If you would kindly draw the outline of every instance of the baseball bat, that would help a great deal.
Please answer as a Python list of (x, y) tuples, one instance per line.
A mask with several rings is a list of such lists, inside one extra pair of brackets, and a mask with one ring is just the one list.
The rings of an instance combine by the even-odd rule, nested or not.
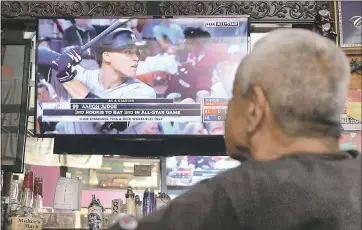
[(87, 43), (80, 47), (82, 52), (86, 50), (91, 47), (100, 40), (104, 38), (107, 35), (113, 31), (117, 28), (127, 23), (133, 19), (135, 18), (131, 18), (123, 22), (123, 19), (119, 19), (116, 21), (101, 33), (95, 37)]
[(62, 35), (64, 35), (64, 31), (59, 22), (57, 19), (52, 19), (52, 20), (55, 24), (57, 28)]

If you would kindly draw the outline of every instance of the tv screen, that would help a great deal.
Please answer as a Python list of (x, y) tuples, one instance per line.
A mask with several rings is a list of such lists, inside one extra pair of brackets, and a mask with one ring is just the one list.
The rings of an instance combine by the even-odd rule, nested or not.
[(167, 186), (172, 187), (186, 187), (194, 185), (199, 182), (203, 180), (211, 178), (224, 171), (238, 166), (241, 162), (234, 160), (227, 156), (176, 156), (166, 158), (167, 180)]
[(248, 52), (248, 17), (182, 17), (169, 19), (151, 18), (125, 19), (93, 18), (38, 18), (37, 86), (36, 135), (44, 137), (62, 135), (120, 135), (124, 136), (145, 135), (193, 135), (200, 136), (205, 135), (222, 136), (224, 132), (224, 123), (228, 101), (231, 96), (232, 87), (237, 66)]

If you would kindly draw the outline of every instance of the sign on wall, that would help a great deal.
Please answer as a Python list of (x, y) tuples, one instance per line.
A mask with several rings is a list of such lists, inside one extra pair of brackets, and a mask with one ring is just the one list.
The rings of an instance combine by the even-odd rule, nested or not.
[(347, 48), (350, 50), (361, 50), (362, 46), (362, 36), (361, 38), (362, 30), (362, 5), (360, 1), (339, 1), (337, 6), (338, 14), (339, 39), (339, 43), (342, 48)]
[(343, 132), (360, 131), (362, 130), (362, 124), (361, 119), (362, 121), (361, 108), (361, 103), (362, 91), (360, 90), (349, 90), (346, 100), (345, 104), (345, 108), (344, 112), (341, 116), (341, 123), (343, 130)]

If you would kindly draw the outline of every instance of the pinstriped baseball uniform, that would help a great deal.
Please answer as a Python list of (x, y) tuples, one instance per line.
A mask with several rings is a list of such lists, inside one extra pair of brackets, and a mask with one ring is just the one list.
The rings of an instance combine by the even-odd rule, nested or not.
[[(76, 66), (77, 74), (75, 79), (87, 86), (90, 91), (95, 94), (101, 98), (110, 99), (121, 99), (119, 98), (128, 99), (151, 99), (156, 98), (156, 94), (153, 88), (142, 82), (134, 78), (130, 78), (125, 82), (119, 86), (108, 89), (105, 89), (101, 86), (99, 76), (100, 78), (100, 70), (86, 70), (82, 67)], [(102, 134), (106, 132), (109, 133), (115, 133), (115, 130), (107, 131), (100, 131), (101, 126), (95, 122), (62, 122), (64, 125), (64, 134)], [(70, 96), (64, 88), (57, 82), (56, 82), (54, 87), (58, 95), (61, 102), (70, 101)]]

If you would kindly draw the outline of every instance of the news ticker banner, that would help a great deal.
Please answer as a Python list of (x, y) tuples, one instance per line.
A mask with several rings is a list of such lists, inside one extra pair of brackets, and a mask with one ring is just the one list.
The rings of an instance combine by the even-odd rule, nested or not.
[(107, 121), (161, 121), (196, 122), (202, 122), (202, 115), (201, 104), (191, 104), (173, 103), (173, 100), (163, 99), (110, 99), (73, 99), (68, 103), (44, 103), (42, 112), (43, 120), (48, 122), (55, 121), (78, 122)]
[(221, 122), (225, 121), (228, 103), (230, 99), (228, 98), (204, 98), (203, 103), (203, 121), (206, 122), (210, 122), (221, 121)]

